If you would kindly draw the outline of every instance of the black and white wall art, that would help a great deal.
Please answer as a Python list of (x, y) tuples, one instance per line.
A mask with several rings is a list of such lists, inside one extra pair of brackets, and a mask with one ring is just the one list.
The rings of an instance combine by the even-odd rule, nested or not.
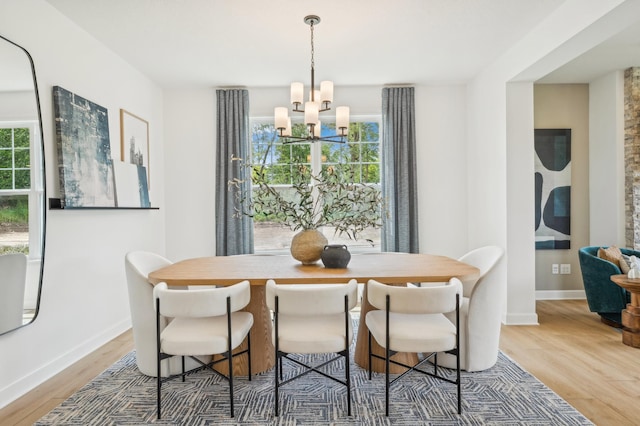
[(108, 114), (107, 109), (58, 86), (53, 86), (54, 109), (61, 194), (66, 207), (115, 207), (115, 198), (114, 177), (109, 135)]
[(571, 195), (571, 129), (535, 129), (535, 233), (536, 249), (570, 249)]

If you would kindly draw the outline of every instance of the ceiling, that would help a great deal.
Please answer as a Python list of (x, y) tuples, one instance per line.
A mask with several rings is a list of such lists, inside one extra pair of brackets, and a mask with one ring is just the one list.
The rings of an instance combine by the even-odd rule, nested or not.
[[(286, 86), (295, 79), (308, 83), (310, 63), (310, 30), (302, 19), (309, 14), (319, 15), (322, 21), (315, 27), (315, 67), (317, 80), (333, 80), (336, 85), (430, 84), (467, 81), (528, 33), (542, 20), (562, 4), (564, 0), (352, 0), (234, 0), (46, 0), (53, 6), (94, 37), (162, 87), (169, 88), (204, 87), (253, 87)], [(635, 49), (635, 65), (640, 65), (639, 31), (631, 31), (618, 40), (611, 40), (609, 45), (590, 52), (549, 76), (545, 82), (577, 82), (604, 74), (606, 68), (630, 59), (629, 51)]]

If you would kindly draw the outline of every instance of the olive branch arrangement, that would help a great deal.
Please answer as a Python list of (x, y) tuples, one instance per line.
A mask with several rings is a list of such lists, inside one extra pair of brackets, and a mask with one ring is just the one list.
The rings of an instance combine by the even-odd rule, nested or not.
[(246, 164), (241, 158), (232, 156), (231, 162), (239, 162), (240, 167), (248, 167), (253, 191), (248, 190), (245, 180), (237, 177), (228, 182), (229, 191), (233, 192), (236, 205), (234, 216), (239, 217), (243, 215), (258, 219), (266, 219), (284, 224), (294, 231), (319, 228), (325, 226), (334, 227), (337, 235), (345, 234), (354, 241), (362, 231), (368, 228), (381, 228), (384, 209), (384, 202), (379, 186), (365, 183), (354, 183), (354, 171), (349, 167), (341, 164), (326, 167), (317, 175), (312, 175), (310, 169), (304, 165), (299, 165), (290, 191), (282, 191), (267, 182), (267, 166)]

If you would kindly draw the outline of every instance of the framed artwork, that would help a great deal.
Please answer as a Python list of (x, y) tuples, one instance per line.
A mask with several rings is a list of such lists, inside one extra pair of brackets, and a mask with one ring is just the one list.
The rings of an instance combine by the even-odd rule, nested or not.
[(61, 194), (66, 207), (115, 207), (115, 190), (112, 155), (111, 156), (107, 109), (58, 86), (53, 86), (53, 93), (55, 124)]
[(123, 109), (120, 109), (121, 135), (121, 160), (126, 163), (142, 166), (147, 170), (146, 183), (150, 188), (149, 151), (149, 125), (147, 121)]
[(117, 207), (137, 207), (146, 208), (151, 207), (150, 204), (147, 183), (147, 174), (144, 166), (117, 161), (114, 161), (114, 168), (116, 191), (116, 203)]
[(534, 137), (535, 151), (535, 239), (536, 249), (570, 249), (571, 197), (571, 129), (535, 129)]

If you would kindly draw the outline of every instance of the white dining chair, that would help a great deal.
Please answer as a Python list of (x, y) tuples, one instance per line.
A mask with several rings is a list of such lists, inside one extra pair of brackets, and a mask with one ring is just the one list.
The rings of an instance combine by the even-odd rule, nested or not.
[[(144, 251), (133, 251), (125, 254), (125, 267), (132, 327), (136, 357), (136, 364), (140, 372), (148, 376), (156, 377), (157, 372), (156, 368), (155, 315), (153, 300), (153, 285), (149, 283), (148, 276), (150, 272), (172, 264), (171, 261), (155, 253)], [(163, 361), (162, 376), (167, 376), (181, 371), (182, 367), (179, 359), (168, 359)], [(161, 328), (165, 327), (169, 320), (161, 319)], [(187, 361), (188, 368), (194, 367), (198, 364)], [(202, 361), (207, 362), (211, 357), (203, 357)]]
[[(169, 289), (166, 283), (158, 283), (153, 290), (156, 312), (156, 342), (157, 418), (161, 420), (161, 393), (162, 383), (180, 377), (185, 381), (185, 375), (207, 368), (228, 381), (230, 400), (230, 416), (234, 418), (234, 397), (233, 390), (234, 378), (233, 358), (246, 354), (248, 365), (248, 379), (251, 380), (251, 358), (250, 331), (253, 324), (253, 314), (239, 311), (250, 303), (250, 282), (245, 280), (234, 285), (218, 288), (196, 289)], [(182, 362), (182, 372), (162, 379), (160, 362), (167, 357), (181, 356)], [(207, 363), (201, 362), (197, 356), (211, 355), (222, 354), (220, 359)], [(219, 372), (212, 367), (224, 361), (228, 363), (228, 375)], [(201, 365), (187, 371), (184, 360), (187, 356)], [(233, 353), (233, 350), (239, 347), (247, 338), (247, 348)], [(172, 318), (165, 328), (161, 326), (162, 319)]]
[[(357, 300), (357, 281), (353, 279), (346, 284), (308, 285), (279, 285), (273, 280), (268, 280), (266, 286), (266, 304), (273, 313), (274, 326), (272, 333), (272, 339), (275, 349), (274, 393), (275, 397), (275, 416), (279, 416), (279, 391), (280, 387), (310, 372), (314, 372), (345, 386), (347, 390), (347, 414), (351, 415), (350, 347), (353, 338), (353, 329), (350, 311), (355, 307)], [(292, 355), (295, 354), (337, 354), (328, 360), (313, 366)], [(345, 379), (339, 379), (328, 374), (321, 369), (325, 366), (339, 360), (344, 361), (345, 371)], [(284, 378), (283, 360), (287, 360), (297, 366), (305, 369), (302, 373)]]
[[(485, 246), (473, 250), (458, 259), (463, 262), (476, 267), (481, 271), (477, 279), (462, 281), (463, 289), (463, 296), (460, 311), (460, 360), (462, 369), (471, 372), (485, 370), (492, 367), (497, 361), (499, 350), (499, 342), (501, 326), (502, 305), (506, 290), (506, 284), (500, 280), (491, 276), (491, 272), (503, 255), (503, 249), (497, 246)], [(442, 354), (439, 360), (441, 366), (454, 368), (456, 360), (450, 354)], [(446, 314), (453, 322), (453, 313)]]
[[(455, 379), (451, 379), (447, 373), (439, 370), (438, 352), (446, 352), (459, 359), (459, 342), (460, 338), (458, 321), (453, 323), (443, 314), (452, 312), (458, 318), (460, 301), (462, 294), (462, 285), (457, 278), (453, 278), (448, 282), (438, 286), (418, 287), (403, 287), (386, 285), (374, 280), (369, 280), (367, 284), (368, 301), (376, 309), (366, 313), (365, 322), (368, 329), (368, 366), (369, 381), (372, 377), (372, 357), (385, 361), (385, 415), (389, 417), (390, 393), (390, 386), (410, 372), (417, 372), (457, 385), (457, 413), (462, 414), (460, 362), (457, 362)], [(425, 356), (414, 365), (407, 365), (390, 358), (397, 352), (410, 352), (421, 353)], [(390, 364), (401, 366), (410, 370), (390, 380)], [(372, 337), (384, 350), (384, 354), (377, 354), (372, 352)], [(422, 365), (428, 362), (433, 363), (433, 372), (422, 369)]]

